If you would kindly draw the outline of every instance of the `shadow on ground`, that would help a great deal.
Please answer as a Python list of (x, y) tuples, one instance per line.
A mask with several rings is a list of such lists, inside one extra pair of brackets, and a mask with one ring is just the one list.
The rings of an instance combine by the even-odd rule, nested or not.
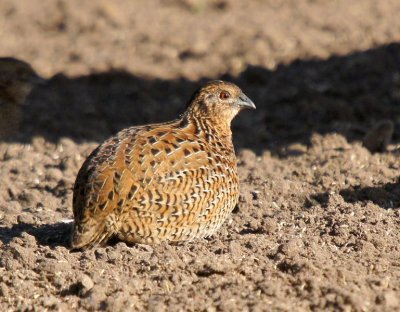
[(386, 209), (395, 208), (393, 207), (400, 208), (400, 181), (396, 183), (387, 183), (383, 185), (379, 186), (365, 187), (351, 187), (340, 191), (340, 194), (346, 202), (351, 203), (372, 201), (372, 202), (381, 207)]
[[(267, 150), (285, 157), (287, 147), (293, 143), (309, 144), (312, 133), (324, 133), (335, 132), (343, 134), (349, 141), (362, 139), (368, 129), (377, 121), (384, 119), (392, 119), (395, 123), (394, 141), (400, 142), (400, 44), (394, 43), (373, 49), (338, 57), (334, 56), (326, 60), (296, 61), (288, 65), (281, 65), (272, 71), (259, 67), (250, 66), (237, 77), (224, 76), (219, 78), (230, 80), (238, 84), (253, 99), (257, 106), (257, 112), (244, 112), (234, 121), (234, 135), (237, 148), (251, 148), (257, 152)], [(15, 140), (29, 142), (33, 136), (43, 136), (50, 140), (55, 141), (62, 137), (68, 137), (76, 141), (100, 141), (123, 128), (139, 124), (164, 121), (177, 117), (183, 110), (193, 91), (208, 79), (206, 78), (193, 82), (185, 79), (171, 80), (147, 80), (123, 71), (112, 71), (104, 73), (96, 73), (85, 76), (69, 78), (62, 75), (57, 75), (51, 78), (48, 85), (38, 88), (31, 94), (30, 103), (25, 108), (22, 132)]]
[(52, 247), (61, 246), (68, 248), (70, 240), (70, 235), (72, 228), (72, 223), (65, 223), (59, 222), (61, 223), (39, 225), (35, 225), (23, 223), (16, 224), (9, 228), (0, 227), (0, 239), (4, 244), (9, 243), (12, 239), (16, 237), (20, 237), (23, 232), (25, 232), (35, 237), (38, 244)]
[[(399, 181), (386, 183), (382, 185), (370, 186), (352, 186), (348, 188), (340, 190), (339, 193), (341, 195), (345, 202), (353, 204), (358, 203), (365, 203), (372, 202), (380, 207), (384, 209), (400, 209), (400, 179), (397, 180)], [(305, 200), (304, 205), (305, 208), (310, 208), (319, 205), (324, 208), (327, 208), (329, 204), (329, 192), (322, 192), (320, 193), (312, 194)]]

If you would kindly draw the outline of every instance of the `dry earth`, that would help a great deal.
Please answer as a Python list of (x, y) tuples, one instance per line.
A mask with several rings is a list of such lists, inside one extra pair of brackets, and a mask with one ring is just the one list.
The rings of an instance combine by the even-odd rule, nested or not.
[[(49, 79), (48, 84), (34, 90), (28, 100), (20, 132), (0, 146), (0, 311), (84, 310), (215, 311), (400, 311), (400, 45), (400, 2), (396, 0), (325, 1), (321, 0), (210, 1), (190, 0), (149, 1), (1, 0), (0, 5), (0, 55), (10, 55), (32, 63), (38, 72)], [(189, 96), (203, 81), (221, 77), (236, 82), (256, 103), (258, 111), (240, 114), (233, 126), (241, 183), (240, 203), (216, 237), (175, 246), (165, 244), (154, 246), (117, 244), (104, 248), (70, 253), (67, 247), (70, 230), (72, 186), (79, 167), (90, 151), (106, 137), (127, 126), (170, 119), (182, 112)], [(394, 135), (386, 153), (371, 153), (360, 144), (364, 136), (377, 122), (388, 119), (394, 123)]]

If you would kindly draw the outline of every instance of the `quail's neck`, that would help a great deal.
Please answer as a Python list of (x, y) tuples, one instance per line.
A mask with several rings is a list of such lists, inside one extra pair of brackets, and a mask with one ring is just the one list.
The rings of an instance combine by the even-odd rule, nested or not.
[(188, 123), (188, 124), (192, 125), (194, 132), (205, 135), (210, 134), (214, 136), (219, 140), (224, 141), (226, 140), (230, 142), (232, 141), (232, 134), (230, 126), (230, 122), (228, 122), (217, 117), (211, 116), (198, 116), (195, 114), (188, 114), (183, 117), (184, 122)]

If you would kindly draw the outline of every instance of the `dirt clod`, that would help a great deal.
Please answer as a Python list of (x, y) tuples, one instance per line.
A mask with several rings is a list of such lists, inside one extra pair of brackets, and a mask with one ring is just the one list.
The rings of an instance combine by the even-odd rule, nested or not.
[(84, 274), (83, 274), (78, 278), (77, 285), (78, 289), (79, 287), (79, 293), (82, 295), (84, 295), (93, 288), (94, 284), (92, 280), (88, 275)]

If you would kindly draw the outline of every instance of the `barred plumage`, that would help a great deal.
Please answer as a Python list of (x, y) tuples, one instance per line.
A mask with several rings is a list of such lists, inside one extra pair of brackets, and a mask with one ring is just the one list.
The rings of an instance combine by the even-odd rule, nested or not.
[(72, 237), (72, 248), (84, 248), (99, 244), (104, 244), (113, 236), (129, 243), (156, 243), (162, 241), (182, 241), (210, 235), (218, 229), (238, 202), (239, 184), (230, 125), (233, 118), (242, 108), (256, 108), (253, 104), (235, 84), (219, 81), (213, 81), (208, 83), (195, 94), (181, 118), (167, 123), (141, 126), (125, 129), (106, 141), (93, 151), (80, 169), (74, 188), (73, 209), (75, 220), (75, 225)]

